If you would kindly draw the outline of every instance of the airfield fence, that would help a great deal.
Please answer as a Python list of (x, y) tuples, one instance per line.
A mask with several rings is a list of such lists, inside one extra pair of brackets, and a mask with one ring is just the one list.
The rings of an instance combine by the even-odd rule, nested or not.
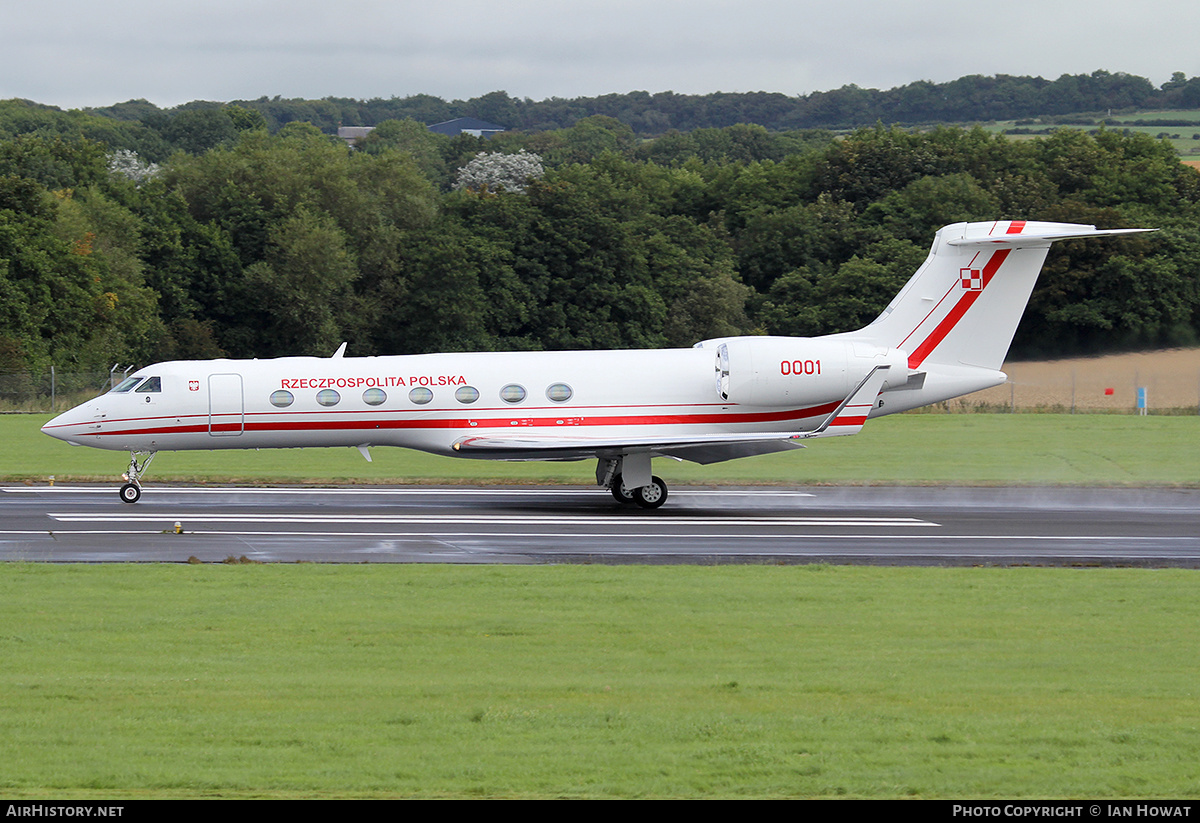
[(43, 374), (20, 372), (0, 373), (0, 412), (29, 412), (52, 413), (77, 405), (108, 390), (123, 380), (131, 368), (109, 372), (64, 372), (53, 369)]
[(1020, 412), (1142, 414), (1138, 401), (1139, 389), (1144, 390), (1145, 414), (1200, 414), (1200, 350), (1171, 350), (1159, 352), (1044, 362), (1008, 363), (1003, 367), (1010, 380), (1005, 384), (941, 404), (942, 410), (950, 412)]

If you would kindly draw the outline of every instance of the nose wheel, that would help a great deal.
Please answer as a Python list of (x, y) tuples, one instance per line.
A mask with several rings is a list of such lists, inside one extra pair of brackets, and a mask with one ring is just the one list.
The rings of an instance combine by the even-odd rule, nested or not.
[(123, 502), (132, 504), (138, 502), (141, 495), (141, 491), (139, 487), (132, 483), (127, 483), (120, 488), (120, 496)]

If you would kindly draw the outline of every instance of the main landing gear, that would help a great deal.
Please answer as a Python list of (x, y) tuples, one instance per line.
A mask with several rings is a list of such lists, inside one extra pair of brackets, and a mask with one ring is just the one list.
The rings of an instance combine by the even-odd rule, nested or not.
[[(131, 504), (139, 501), (141, 494), (140, 477), (148, 468), (157, 452), (136, 452), (130, 451), (131, 459), (126, 473), (121, 476), (128, 482), (122, 486), (119, 493), (122, 501)], [(143, 458), (139, 463), (139, 456)]]
[[(597, 469), (597, 480), (599, 484), (609, 489), (615, 500), (619, 503), (628, 505), (633, 504), (646, 509), (655, 509), (660, 507), (666, 502), (668, 495), (667, 485), (661, 478), (649, 475), (649, 455), (636, 455), (631, 457), (612, 459), (600, 459)], [(649, 481), (639, 485), (629, 485), (622, 473), (622, 469), (627, 460), (632, 464), (636, 458), (645, 466), (632, 466), (634, 476), (641, 470)]]

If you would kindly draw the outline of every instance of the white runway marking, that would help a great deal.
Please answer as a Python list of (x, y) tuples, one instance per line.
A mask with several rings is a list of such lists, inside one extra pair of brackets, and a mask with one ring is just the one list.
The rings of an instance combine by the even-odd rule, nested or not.
[[(1117, 535), (1107, 536), (1085, 535), (986, 535), (854, 533), (827, 534), (763, 533), (751, 534), (721, 534), (722, 541), (763, 540), (805, 538), (835, 541), (869, 540), (886, 542), (961, 541), (1028, 543), (1032, 542), (1093, 543), (1198, 542), (1195, 537), (1152, 537), (1141, 535)], [(217, 531), (189, 530), (185, 528), (181, 538), (190, 536), (297, 537), (345, 537), (399, 539), (542, 539), (555, 536), (544, 532), (510, 532), (498, 534), (493, 531), (471, 532), (419, 532), (254, 531), (226, 530)], [(665, 534), (657, 533), (621, 533), (621, 539), (640, 538), (656, 540), (708, 540), (714, 538), (710, 532)], [(143, 535), (150, 532), (127, 529), (73, 529), (53, 532), (59, 535)], [(646, 553), (645, 547), (607, 547), (600, 551), (607, 554)], [(573, 532), (571, 537), (600, 539), (614, 536), (606, 532)], [(32, 534), (45, 536), (47, 532), (0, 531), (0, 536)], [(1173, 554), (1173, 558), (1200, 559), (1200, 555)], [(877, 556), (873, 551), (850, 552), (853, 556)], [(1059, 556), (1076, 557), (1101, 557), (1097, 555), (1068, 553)], [(577, 549), (561, 549), (554, 553), (579, 554)], [(772, 554), (788, 554), (775, 550)]]
[(101, 512), (97, 513), (49, 513), (50, 517), (60, 522), (191, 523), (259, 523), (298, 524), (505, 524), (551, 525), (560, 528), (581, 524), (596, 525), (618, 525), (626, 523), (642, 526), (714, 525), (725, 526), (754, 525), (790, 526), (864, 526), (873, 527), (902, 526), (939, 527), (936, 523), (908, 517), (755, 517), (731, 518), (709, 517), (671, 517), (653, 521), (642, 518), (622, 518), (609, 515), (594, 516), (532, 515), (355, 515), (220, 513), (178, 513)]

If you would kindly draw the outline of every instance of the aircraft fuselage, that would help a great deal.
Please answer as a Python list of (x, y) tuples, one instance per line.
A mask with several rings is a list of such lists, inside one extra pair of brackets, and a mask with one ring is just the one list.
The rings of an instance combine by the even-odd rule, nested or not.
[[(755, 402), (749, 382), (752, 365), (734, 363), (734, 378), (744, 376), (750, 403), (734, 402), (719, 395), (716, 349), (436, 354), (358, 358), (293, 357), (264, 360), (172, 361), (140, 369), (133, 378), (159, 378), (156, 383), (108, 393), (61, 415), (43, 427), (47, 434), (74, 444), (126, 451), (327, 446), (400, 446), (446, 455), (469, 456), (452, 448), (465, 435), (509, 433), (632, 439), (669, 430), (697, 434), (804, 430), (824, 419), (876, 362), (899, 357), (847, 358), (844, 346), (792, 337), (787, 351), (773, 356), (759, 385), (779, 383), (782, 402)], [(761, 344), (779, 338), (743, 338)]]

